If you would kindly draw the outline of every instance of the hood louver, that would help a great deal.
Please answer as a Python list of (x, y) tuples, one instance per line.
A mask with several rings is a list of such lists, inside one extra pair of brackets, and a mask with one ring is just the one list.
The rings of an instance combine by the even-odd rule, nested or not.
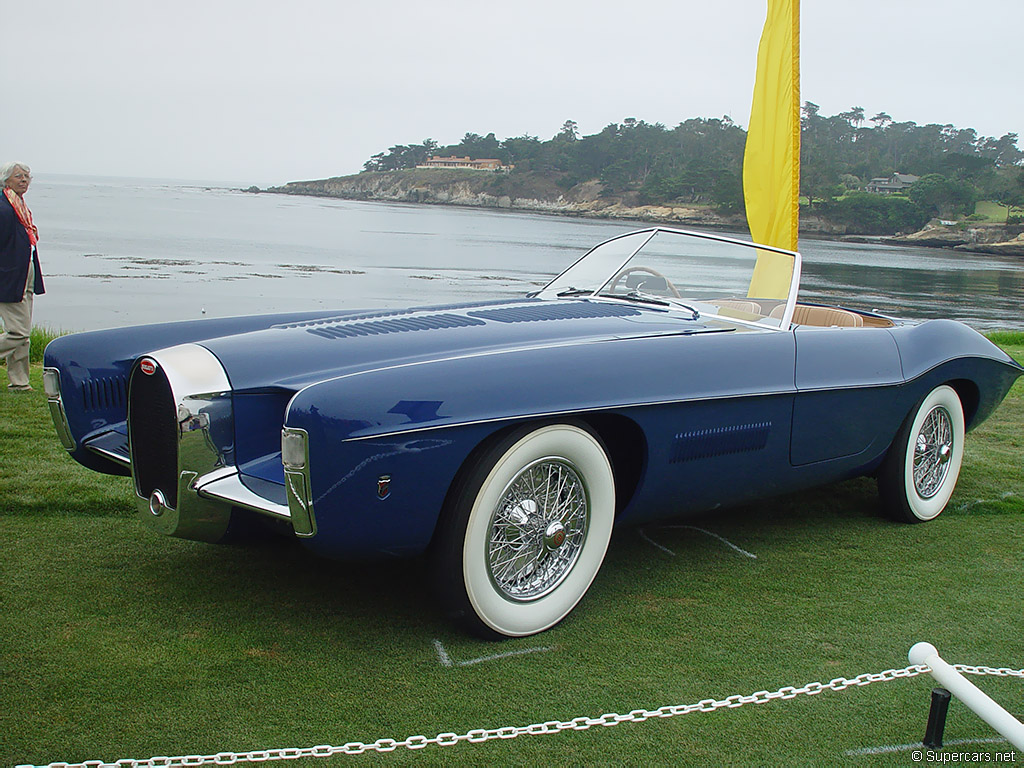
[(345, 322), (330, 326), (310, 328), (306, 329), (308, 333), (327, 339), (338, 339), (428, 330), (447, 329), (485, 325), (483, 320), (452, 314), (433, 315), (406, 317), (360, 322)]
[(590, 303), (575, 301), (570, 303), (558, 304), (541, 303), (531, 305), (507, 307), (490, 310), (481, 310), (468, 313), (472, 317), (506, 323), (530, 322), (552, 320), (639, 316), (641, 312), (635, 308), (608, 304)]

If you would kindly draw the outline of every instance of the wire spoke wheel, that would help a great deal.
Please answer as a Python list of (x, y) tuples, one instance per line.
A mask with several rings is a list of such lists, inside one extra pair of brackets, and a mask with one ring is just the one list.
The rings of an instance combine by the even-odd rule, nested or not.
[(615, 483), (611, 465), (600, 439), (582, 424), (562, 423), (520, 428), (485, 446), (464, 469), (453, 488), (431, 555), (433, 580), (439, 598), (448, 615), (461, 620), (472, 631), (487, 638), (520, 637), (544, 631), (563, 620), (585, 595), (601, 567), (611, 535), (615, 508)]
[(886, 514), (897, 520), (914, 523), (932, 520), (941, 513), (950, 499), (958, 478), (963, 456), (965, 422), (962, 405), (956, 391), (948, 385), (941, 385), (930, 391), (907, 418), (897, 434), (879, 472), (878, 485)]
[(586, 536), (589, 518), (589, 506), (585, 486), (576, 469), (562, 460), (545, 458), (525, 468), (512, 480), (495, 509), (487, 555), (490, 577), (497, 589), (512, 600), (530, 600), (543, 596), (558, 586), (574, 565), (582, 549)]
[(917, 437), (913, 465), (914, 482), (918, 493), (923, 499), (932, 498), (939, 490), (948, 473), (950, 460), (952, 456), (954, 443), (952, 421), (949, 413), (944, 407), (936, 407), (929, 412)]

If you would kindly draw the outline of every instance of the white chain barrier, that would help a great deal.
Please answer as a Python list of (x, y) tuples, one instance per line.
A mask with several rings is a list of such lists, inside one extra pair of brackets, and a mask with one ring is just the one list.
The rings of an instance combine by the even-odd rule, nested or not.
[[(826, 683), (812, 682), (798, 688), (786, 686), (772, 692), (761, 690), (746, 696), (732, 695), (720, 700), (705, 699), (693, 704), (663, 706), (653, 710), (637, 709), (625, 714), (608, 713), (595, 718), (580, 716), (567, 721), (550, 721), (523, 726), (508, 726), (491, 729), (474, 729), (462, 734), (447, 732), (431, 737), (416, 735), (401, 740), (382, 738), (370, 743), (350, 742), (340, 746), (322, 745), (304, 748), (284, 748), (239, 752), (220, 752), (212, 755), (160, 756), (143, 759), (120, 759), (113, 762), (90, 760), (79, 763), (53, 762), (45, 766), (19, 765), (15, 768), (170, 768), (180, 766), (231, 765), (238, 763), (332, 757), (336, 755), (359, 755), (368, 752), (386, 753), (401, 748), (417, 750), (432, 746), (453, 746), (462, 742), (479, 743), (492, 740), (555, 734), (568, 730), (584, 731), (596, 726), (611, 727), (627, 722), (634, 723), (656, 718), (668, 718), (700, 712), (712, 712), (725, 708), (736, 708), (749, 704), (762, 704), (779, 699), (791, 699), (801, 695), (812, 695), (917, 676), (932, 671), (927, 665), (919, 664), (900, 669), (892, 669), (879, 673), (865, 673), (852, 678), (836, 678)], [(955, 664), (953, 668), (964, 674), (1024, 678), (1024, 670)]]

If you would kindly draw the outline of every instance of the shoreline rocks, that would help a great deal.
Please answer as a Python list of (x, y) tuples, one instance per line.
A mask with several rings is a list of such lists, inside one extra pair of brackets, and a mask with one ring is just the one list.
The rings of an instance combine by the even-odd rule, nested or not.
[(552, 199), (503, 193), (500, 188), (493, 191), (481, 188), (495, 176), (481, 178), (483, 172), (454, 171), (455, 176), (433, 172), (434, 179), (424, 179), (421, 174), (370, 173), (319, 180), (292, 182), (282, 186), (260, 190), (268, 193), (305, 195), (364, 201), (378, 201), (494, 208), (499, 209), (603, 219), (629, 220), (732, 229), (746, 227), (743, 215), (724, 216), (709, 208), (697, 206), (639, 205), (622, 200), (600, 196), (601, 186), (597, 181), (584, 182), (567, 191), (553, 189)]
[(954, 250), (960, 250), (983, 253), (1024, 257), (1024, 233), (1022, 233), (1010, 240), (1000, 242), (980, 244), (975, 244), (956, 246)]
[(1005, 225), (972, 223), (944, 224), (932, 221), (918, 232), (887, 238), (887, 242), (896, 245), (908, 245), (945, 248), (969, 252), (1024, 256), (1024, 232), (1020, 232), (1021, 227), (1009, 227)]
[[(605, 196), (602, 184), (595, 180), (580, 183), (568, 190), (560, 189), (549, 179), (534, 177), (523, 180), (492, 172), (463, 170), (368, 172), (350, 176), (293, 182), (263, 190), (253, 187), (245, 191), (326, 197), (360, 201), (378, 201), (491, 208), (495, 209), (721, 229), (746, 229), (746, 220), (742, 214), (722, 215), (706, 205), (639, 205), (634, 192), (618, 196)], [(803, 215), (800, 224), (800, 232), (809, 236), (857, 242), (942, 248), (1001, 255), (1024, 256), (1024, 232), (1021, 227), (976, 223), (948, 225), (932, 221), (918, 232), (894, 236), (857, 236), (845, 234), (845, 228), (813, 215)]]

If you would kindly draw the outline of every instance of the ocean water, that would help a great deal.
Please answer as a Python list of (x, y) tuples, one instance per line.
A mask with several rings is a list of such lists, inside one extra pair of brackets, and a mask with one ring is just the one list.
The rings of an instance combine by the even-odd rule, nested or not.
[[(597, 242), (645, 225), (501, 211), (245, 193), (227, 186), (159, 180), (43, 176), (36, 177), (26, 197), (40, 231), (40, 255), (48, 292), (35, 302), (35, 323), (68, 330), (86, 330), (164, 321), (307, 309), (391, 308), (431, 303), (517, 297), (542, 285)], [(841, 243), (806, 238), (800, 243), (804, 259), (803, 299), (870, 309), (909, 319), (953, 317), (981, 330), (1024, 327), (1024, 259), (968, 254), (944, 250)]]

